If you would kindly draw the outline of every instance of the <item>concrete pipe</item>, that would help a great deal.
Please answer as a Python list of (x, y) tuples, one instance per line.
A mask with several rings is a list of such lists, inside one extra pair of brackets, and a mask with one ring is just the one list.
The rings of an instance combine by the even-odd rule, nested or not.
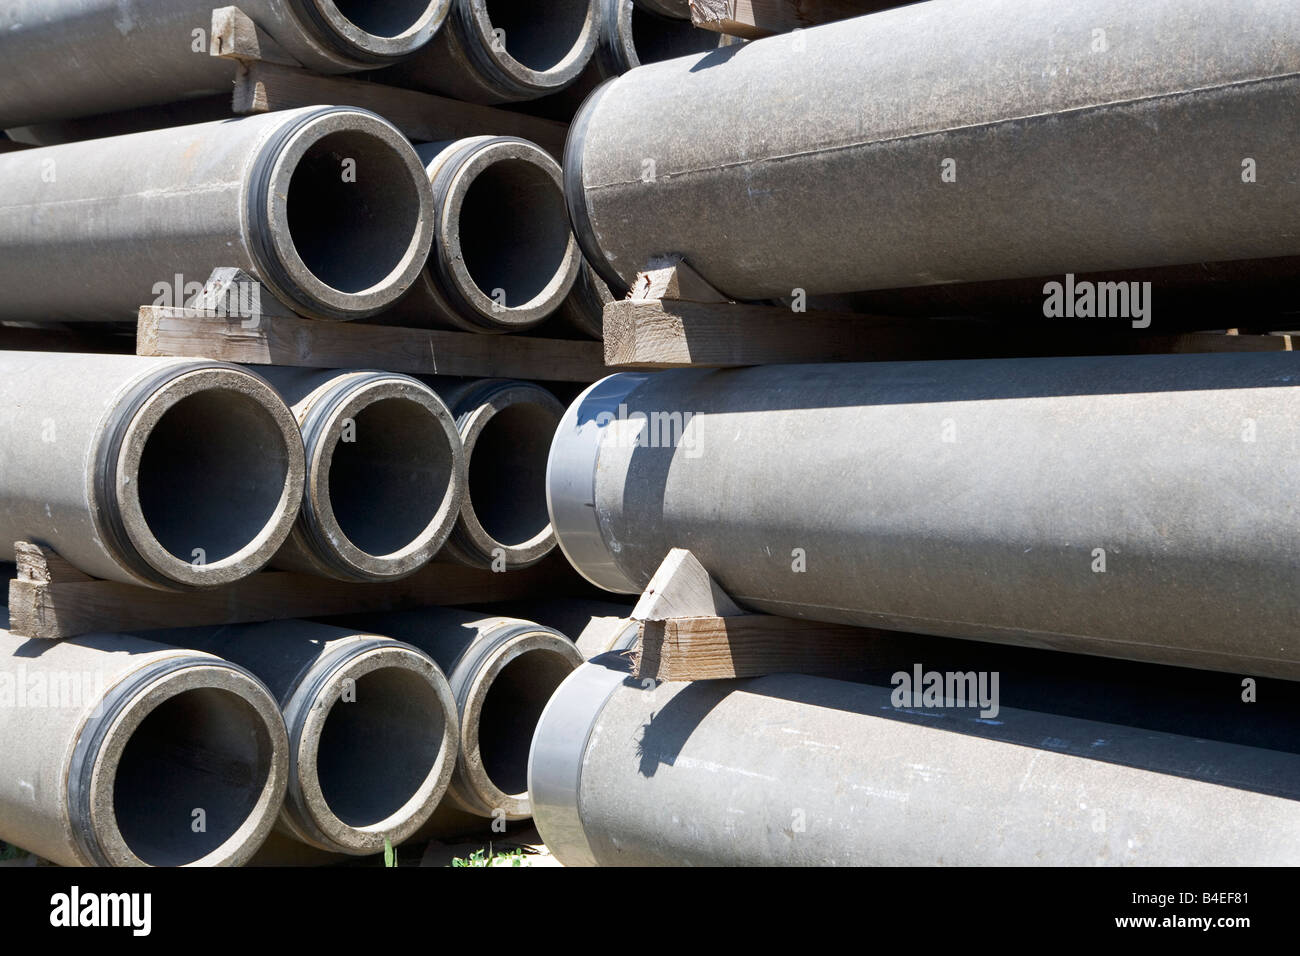
[(444, 28), (419, 54), (384, 73), (384, 80), (474, 103), (491, 104), (529, 100), (555, 93), (576, 81), (592, 56), (597, 42), (597, 0), (549, 0), (545, 4), (529, 0), (454, 0)]
[(1300, 679), (1300, 604), (1295, 591), (1300, 481), (1300, 362), (1293, 353), (1229, 354), (787, 366), (614, 375), (591, 387), (571, 406), (557, 432), (548, 468), (548, 505), (562, 549), (583, 576), (609, 590), (638, 594), (672, 547), (689, 548), (733, 599), (751, 609), (794, 617)]
[[(133, 0), (128, 7), (117, 0), (26, 0), (8, 8), (0, 19), (0, 61), (6, 65), (0, 80), (0, 127), (11, 127), (122, 110), (223, 93), (228, 96), (236, 65), (209, 54), (213, 3), (194, 0)], [(312, 71), (331, 74), (378, 68), (415, 53), (431, 39), (445, 20), (450, 0), (404, 0), (375, 4), (359, 0), (241, 0), (238, 6), (291, 55)], [(51, 71), (50, 64), (75, 64), (75, 69)]]
[[(532, 622), (445, 608), (349, 617), (347, 623), (386, 634), (420, 648), (437, 662), (450, 682), (459, 716), (460, 750), (445, 802), (447, 808), (476, 818), (522, 820), (532, 815), (527, 785), (527, 762), (533, 729), (551, 695), (583, 660), (573, 643), (558, 631)], [(444, 814), (441, 808), (434, 819), (435, 828)]]
[(95, 577), (160, 589), (218, 586), (231, 583), (262, 568), (289, 535), (302, 498), (304, 459), (302, 442), (292, 413), (264, 380), (234, 365), (200, 360), (109, 355), (0, 351), (0, 528), (0, 560), (14, 560), (14, 541), (30, 540), (46, 544), (79, 569)]
[(459, 515), (466, 485), (464, 454), (456, 423), (446, 405), (428, 386), (408, 376), (378, 371), (325, 371), (271, 367), (264, 372), (291, 408), (301, 428), (306, 452), (305, 489), (299, 516), (290, 535), (271, 563), (278, 568), (350, 581), (391, 581), (419, 570), (443, 547)]
[(395, 846), (412, 837), (427, 821), (447, 791), (456, 763), (460, 740), (455, 697), (442, 671), (425, 653), (391, 638), (305, 621), (279, 621), (261, 624), (161, 631), (153, 635), (160, 641), (210, 652), (247, 668), (265, 682), (281, 707), (288, 730), (289, 775), (286, 799), (276, 827), (280, 833), (313, 848), (336, 854), (367, 855), (383, 852), (385, 838)]
[(419, 157), (395, 126), (367, 111), (337, 107), (308, 108), (0, 155), (0, 287), (0, 319), (57, 321), (132, 320), (142, 304), (182, 306), (218, 266), (238, 267), (255, 276), (292, 309), (315, 318), (348, 319), (373, 314), (393, 304), (415, 280), (426, 261), (432, 240), (432, 192)]
[(555, 325), (587, 337), (603, 340), (603, 317), (605, 306), (614, 301), (614, 297), (608, 285), (584, 258), (577, 279), (569, 295), (556, 312)]
[(546, 625), (569, 637), (576, 644), (585, 661), (611, 650), (625, 650), (633, 647), (639, 635), (639, 624), (631, 619), (632, 605), (603, 601), (572, 598), (537, 601), (523, 601), (494, 606), (500, 612)]
[(561, 307), (577, 279), (583, 261), (568, 221), (560, 165), (540, 147), (520, 138), (484, 136), (417, 147), (434, 189), (435, 231), (430, 259), (411, 290), (392, 311), (376, 318), (377, 322), (422, 327), (445, 327), (477, 332), (510, 332), (533, 328)]
[(264, 685), (244, 669), (207, 654), (176, 649), (130, 636), (98, 634), (60, 642), (33, 642), (0, 629), (0, 827), (0, 839), (63, 866), (117, 866), (242, 865), (268, 836), (284, 799), (288, 769), (286, 731), (275, 701)]
[(684, 19), (667, 14), (653, 5), (627, 0), (598, 0), (601, 6), (601, 22), (599, 39), (592, 63), (598, 81), (618, 76), (644, 65), (671, 59), (709, 52), (737, 41), (718, 33), (698, 28), (692, 24), (687, 10)]
[(546, 506), (546, 462), (551, 441), (565, 409), (552, 393), (536, 384), (509, 380), (484, 380), (454, 385), (434, 384), (454, 414), (464, 449), (468, 489), (453, 531), (439, 558), (500, 571), (525, 568), (538, 563), (555, 548), (556, 540)]
[(1100, 0), (1066, 5), (1020, 0), (990, 4), (935, 0), (649, 66), (620, 77), (592, 95), (573, 123), (564, 164), (571, 217), (585, 253), (613, 286), (624, 291), (652, 257), (680, 253), (718, 290), (740, 300), (823, 294), (1294, 255), (1300, 247), (1291, 211), (1300, 205), (1300, 179), (1287, 175), (1300, 135), (1300, 6), (1288, 0), (1250, 0), (1250, 15), (1218, 0)]
[[(1083, 715), (1002, 705), (994, 720), (950, 701), (929, 708), (895, 703), (896, 688), (788, 674), (744, 680), (644, 685), (630, 678), (616, 654), (580, 667), (556, 692), (537, 725), (528, 772), (536, 825), (549, 850), (566, 866), (595, 865), (1147, 865), (1151, 866), (1294, 865), (1300, 861), (1300, 764), (1292, 733), (1280, 727), (1274, 748), (1175, 731), (1152, 730), (1145, 720), (1195, 719), (1195, 699), (1163, 715), (1148, 703), (1136, 722), (1115, 720), (1103, 698)], [(1244, 721), (1251, 706), (1237, 704), (1233, 717)]]

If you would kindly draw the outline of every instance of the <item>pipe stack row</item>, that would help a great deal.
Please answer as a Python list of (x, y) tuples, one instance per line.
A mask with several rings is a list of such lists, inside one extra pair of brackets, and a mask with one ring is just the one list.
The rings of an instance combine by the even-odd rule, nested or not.
[[(592, 621), (586, 662), (552, 698), (535, 735), (529, 772), (538, 828), (553, 853), (567, 865), (899, 864), (998, 865), (1274, 865), (1300, 862), (1300, 772), (1294, 744), (1300, 674), (1300, 360), (1284, 351), (753, 367), (614, 374), (571, 405), (552, 446), (547, 497), (562, 550), (589, 581), (615, 593), (641, 594), (671, 548), (687, 548), (743, 610), (862, 627), (864, 672), (670, 683), (633, 679), (627, 659), (636, 625)], [(1203, 0), (972, 3), (933, 0), (715, 52), (648, 65), (600, 87), (575, 119), (565, 160), (567, 197), (579, 242), (605, 282), (624, 291), (652, 258), (677, 254), (727, 297), (760, 302), (836, 296), (933, 315), (1021, 318), (1027, 302), (1040, 322), (1095, 317), (1074, 294), (1148, 295), (1108, 314), (1110, 328), (1286, 329), (1297, 304), (1261, 306), (1270, 281), (1294, 292), (1300, 182), (1294, 174), (1300, 7), (1278, 0), (1232, 5)]]
[(526, 783), (530, 733), (552, 692), (583, 659), (574, 644), (556, 630), (521, 620), (441, 608), (369, 618), (362, 629), (302, 621), (150, 632), (146, 637), (102, 634), (61, 642), (33, 642), (0, 630), (0, 838), (62, 865), (236, 865), (274, 860), (258, 851), (274, 831), (277, 840), (320, 855), (368, 855), (405, 841), (527, 818), (532, 811)]

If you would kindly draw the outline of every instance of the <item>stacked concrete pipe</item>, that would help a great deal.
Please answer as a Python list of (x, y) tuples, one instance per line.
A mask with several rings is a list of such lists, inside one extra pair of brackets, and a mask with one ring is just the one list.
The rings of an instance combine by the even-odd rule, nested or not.
[(269, 367), (263, 372), (292, 409), (301, 429), (306, 452), (305, 490), (298, 520), (271, 564), (282, 569), (352, 581), (391, 581), (419, 570), (443, 547), (457, 520), (465, 494), (465, 456), (456, 423), (446, 405), (428, 386), (408, 376), (378, 371), (325, 371)]
[[(1038, 693), (1036, 706), (1001, 706), (994, 718), (951, 699), (924, 708), (896, 700), (897, 686), (786, 674), (744, 680), (654, 684), (630, 678), (625, 660), (612, 653), (580, 667), (556, 692), (539, 722), (532, 748), (529, 777), (535, 823), (548, 848), (564, 865), (1236, 865), (1295, 865), (1300, 859), (1300, 761), (1294, 745), (1295, 695), (1280, 687), (1292, 702), (1287, 720), (1244, 739), (1196, 717), (1205, 700), (1189, 694), (1153, 703), (1149, 691), (1169, 675), (1132, 690), (1127, 715), (1116, 715), (1114, 687), (1071, 712), (1054, 693)], [(1229, 686), (1227, 700), (1237, 701), (1226, 725), (1250, 723), (1254, 713)], [(1052, 689), (1077, 694), (1058, 676)]]
[[(0, 80), (0, 128), (104, 113), (229, 92), (235, 68), (232, 62), (212, 56), (209, 47), (214, 5), (208, 0), (135, 0), (126, 7), (117, 0), (43, 0), (10, 7), (0, 30), (0, 60), (7, 66)], [(315, 72), (332, 74), (379, 68), (416, 53), (437, 33), (446, 16), (450, 0), (407, 0), (377, 4), (346, 0), (241, 0), (239, 7), (296, 60)], [(75, 64), (77, 68), (51, 71), (50, 65), (61, 63)]]
[(545, 320), (564, 304), (579, 275), (582, 258), (568, 222), (560, 165), (540, 147), (517, 137), (483, 136), (417, 147), (432, 184), (434, 199), (434, 237), (428, 262), (408, 294), (391, 311), (376, 318), (381, 323), (499, 333), (530, 329)]
[(161, 631), (151, 636), (167, 643), (209, 652), (241, 665), (264, 681), (280, 705), (288, 731), (288, 787), (277, 829), (280, 834), (309, 847), (334, 854), (367, 855), (384, 851), (385, 839), (395, 846), (412, 837), (428, 820), (445, 795), (456, 765), (460, 739), (456, 699), (445, 675), (428, 656), (416, 648), (386, 637), (305, 621), (280, 621), (261, 624)]
[(597, 0), (551, 0), (545, 3), (523, 2), (499, 3), (494, 0), (454, 0), (445, 26), (429, 44), (415, 56), (380, 75), (383, 80), (470, 102), (492, 104), (529, 100), (558, 92), (576, 81), (591, 58), (596, 45), (598, 25)]
[(750, 609), (794, 617), (1300, 679), (1300, 607), (1295, 588), (1300, 485), (1300, 361), (1293, 352), (792, 366), (614, 375), (591, 387), (572, 405), (557, 433), (548, 468), (548, 505), (562, 550), (585, 577), (608, 590), (639, 594), (671, 547), (689, 548), (733, 600)]
[(0, 827), (1, 839), (63, 866), (235, 866), (249, 860), (271, 831), (287, 790), (288, 750), (286, 731), (274, 698), (262, 683), (244, 669), (206, 653), (176, 649), (130, 636), (99, 634), (61, 642), (33, 642), (0, 629)]
[(444, 803), (421, 836), (464, 826), (466, 821), (528, 819), (532, 810), (527, 785), (528, 753), (534, 727), (551, 695), (584, 659), (571, 641), (558, 631), (529, 621), (442, 608), (388, 614), (348, 617), (346, 623), (391, 636), (421, 649), (436, 661), (449, 680), (459, 716), (460, 751)]
[(1014, 0), (991, 5), (935, 0), (637, 69), (607, 84), (590, 98), (573, 123), (564, 165), (572, 220), (585, 253), (610, 284), (624, 291), (652, 257), (680, 253), (720, 292), (741, 300), (824, 294), (1289, 256), (1300, 252), (1291, 212), (1300, 202), (1300, 181), (1285, 174), (1300, 138), (1300, 7), (1289, 0), (1252, 1), (1249, 16), (1217, 0), (1102, 0), (1070, 5)]
[(529, 382), (496, 379), (454, 383), (434, 380), (434, 386), (453, 412), (464, 449), (467, 478), (467, 491), (454, 529), (439, 558), (499, 571), (525, 568), (537, 563), (553, 550), (557, 541), (546, 508), (546, 463), (550, 443), (565, 407), (545, 388)]
[(684, 14), (667, 12), (664, 4), (643, 3), (639, 0), (599, 0), (601, 20), (599, 39), (587, 80), (591, 87), (604, 80), (621, 75), (643, 65), (713, 51), (738, 41), (720, 34), (695, 27), (691, 21), (688, 8)]
[(420, 158), (402, 134), (388, 122), (367, 111), (340, 107), (308, 108), (0, 155), (0, 178), (8, 184), (0, 199), (0, 319), (60, 321), (132, 320), (141, 304), (184, 305), (175, 289), (202, 286), (216, 267), (237, 267), (256, 277), (278, 298), (302, 315), (326, 319), (354, 319), (390, 307), (415, 281), (426, 261), (432, 240), (432, 192)]
[(0, 559), (13, 560), (15, 541), (32, 540), (48, 545), (77, 568), (95, 577), (160, 589), (218, 586), (240, 579), (264, 566), (289, 535), (302, 498), (304, 463), (302, 440), (292, 413), (265, 380), (235, 365), (200, 360), (64, 353), (0, 352), (0, 514)]

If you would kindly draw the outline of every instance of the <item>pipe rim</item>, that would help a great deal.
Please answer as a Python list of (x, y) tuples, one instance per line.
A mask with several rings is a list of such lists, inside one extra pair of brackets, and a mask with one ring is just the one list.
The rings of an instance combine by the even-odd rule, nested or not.
[(609, 415), (611, 423), (617, 421), (619, 409), (630, 395), (650, 378), (647, 373), (616, 373), (589, 386), (569, 406), (556, 430), (547, 463), (546, 478), (547, 507), (559, 549), (583, 578), (600, 588), (617, 593), (638, 594), (643, 590), (618, 564), (617, 555), (609, 548), (601, 526), (596, 490), (601, 444), (608, 426), (600, 424), (599, 417)]
[(541, 625), (509, 619), (502, 619), (507, 628), (488, 643), (483, 654), (461, 664), (470, 672), (458, 695), (461, 715), (461, 746), (454, 775), (454, 789), (459, 800), (469, 812), (491, 819), (500, 811), (509, 822), (532, 817), (532, 802), (530, 792), (506, 793), (494, 782), (485, 767), (480, 747), (480, 724), (485, 704), (494, 684), (511, 664), (527, 655), (544, 654), (570, 662), (575, 670), (585, 662), (574, 644), (561, 634)]
[[(290, 534), (302, 499), (305, 456), (296, 420), (277, 393), (261, 377), (235, 366), (211, 365), (195, 367), (179, 366), (175, 374), (160, 382), (145, 380), (150, 393), (132, 412), (106, 463), (112, 476), (106, 509), (118, 523), (130, 547), (164, 586), (184, 588), (214, 587), (231, 583), (262, 569)], [(280, 497), (255, 537), (240, 549), (217, 560), (197, 565), (172, 553), (151, 531), (140, 496), (140, 469), (150, 436), (166, 414), (182, 401), (198, 394), (228, 392), (259, 405), (283, 440), (285, 465)]]
[[(256, 159), (248, 195), (253, 254), (260, 264), (259, 276), (280, 298), (308, 317), (342, 321), (370, 316), (393, 305), (414, 284), (424, 267), (433, 244), (433, 195), (426, 171), (411, 143), (390, 123), (371, 111), (346, 107), (319, 107), (302, 110), (276, 131)], [(289, 212), (291, 185), (300, 165), (314, 146), (336, 133), (361, 137), (399, 161), (409, 175), (409, 184), (418, 200), (414, 234), (388, 275), (364, 289), (351, 292), (338, 289), (318, 276), (307, 264), (294, 241)]]
[[(460, 737), (455, 699), (445, 675), (427, 655), (412, 646), (380, 637), (371, 637), (349, 648), (328, 666), (317, 680), (301, 687), (285, 710), (294, 714), (289, 723), (290, 753), (288, 794), (282, 819), (296, 838), (332, 852), (367, 855), (383, 851), (386, 838), (394, 847), (414, 835), (435, 811), (451, 783), (460, 748)], [(401, 670), (419, 676), (431, 689), (443, 716), (443, 730), (435, 762), (417, 788), (399, 808), (380, 821), (360, 827), (348, 825), (331, 810), (318, 776), (319, 745), (327, 720), (343, 694), (345, 680), (357, 685), (364, 676), (383, 670)]]
[(383, 65), (385, 61), (398, 60), (416, 53), (431, 41), (441, 28), (451, 10), (452, 0), (430, 0), (425, 9), (408, 27), (392, 35), (379, 34), (363, 28), (339, 8), (338, 0), (307, 0), (310, 4), (306, 11), (311, 19), (321, 28), (327, 39), (343, 53), (365, 64)]
[(436, 254), (429, 262), (447, 281), (454, 296), (461, 299), (475, 320), (487, 327), (505, 331), (525, 330), (536, 326), (557, 311), (575, 284), (582, 264), (578, 243), (571, 230), (560, 267), (545, 286), (527, 302), (503, 307), (481, 289), (469, 270), (461, 244), (461, 218), (466, 199), (479, 177), (491, 167), (510, 162), (522, 162), (541, 170), (555, 186), (560, 202), (564, 204), (564, 178), (560, 166), (548, 153), (529, 141), (514, 137), (492, 137), (467, 145), (467, 154), (457, 163), (442, 166), (433, 177), (433, 187), (437, 196)]
[(501, 549), (507, 571), (525, 568), (538, 563), (557, 546), (554, 524), (550, 522), (534, 536), (518, 544), (511, 545), (498, 540), (486, 530), (473, 504), (472, 487), (468, 479), (474, 452), (480, 438), (495, 417), (511, 407), (531, 405), (553, 415), (557, 423), (562, 422), (565, 409), (549, 391), (531, 383), (511, 381), (486, 382), (484, 387), (471, 390), (457, 402), (457, 422), (462, 441), (467, 479), (465, 494), (451, 543), (456, 545), (472, 559), (492, 567), (494, 550)]
[[(307, 445), (302, 519), (315, 552), (344, 577), (363, 581), (393, 580), (412, 574), (430, 561), (452, 535), (466, 495), (466, 457), (457, 424), (447, 406), (428, 386), (409, 376), (378, 372), (348, 375), (334, 387), (335, 399), (315, 404), (303, 422), (303, 435)], [(386, 401), (406, 401), (428, 412), (440, 427), (450, 459), (450, 478), (445, 492), (429, 523), (401, 549), (382, 555), (373, 554), (356, 545), (340, 525), (332, 502), (330, 473), (343, 421), (357, 418), (365, 409)]]
[(534, 98), (559, 91), (576, 81), (594, 54), (598, 38), (599, 18), (595, 1), (587, 2), (587, 12), (582, 28), (566, 55), (552, 67), (539, 71), (526, 66), (508, 51), (495, 49), (494, 28), (487, 8), (488, 0), (459, 0), (458, 11), (471, 38), (467, 45), (471, 51), (482, 52), (474, 59), (486, 61), (479, 66), (489, 68), (493, 77), (501, 84), (511, 89), (513, 97)]
[(598, 240), (586, 196), (583, 167), (585, 152), (585, 141), (591, 121), (601, 101), (619, 79), (615, 77), (600, 84), (588, 95), (571, 121), (562, 163), (565, 199), (573, 231), (585, 259), (617, 297), (625, 297), (631, 290), (631, 284), (621, 276), (606, 256)]
[[(260, 718), (269, 741), (267, 774), (252, 809), (241, 825), (214, 850), (182, 865), (200, 867), (245, 865), (270, 834), (283, 801), (288, 780), (288, 738), (278, 704), (262, 683), (244, 668), (202, 654), (165, 658), (120, 682), (110, 693), (125, 691), (127, 695), (107, 706), (103, 728), (93, 719), (83, 725), (76, 749), (88, 747), (83, 765), (89, 785), (82, 785), (84, 817), (81, 830), (93, 841), (92, 852), (103, 860), (91, 861), (110, 866), (149, 866), (129, 845), (118, 824), (114, 808), (114, 785), (123, 753), (133, 734), (150, 714), (167, 701), (191, 690), (222, 690), (239, 698)], [(75, 803), (69, 813), (79, 813)]]

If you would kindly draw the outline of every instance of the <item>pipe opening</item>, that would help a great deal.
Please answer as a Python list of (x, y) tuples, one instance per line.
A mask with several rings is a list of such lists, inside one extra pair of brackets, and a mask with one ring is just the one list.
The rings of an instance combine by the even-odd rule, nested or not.
[(503, 408), (489, 419), (475, 441), (469, 460), (468, 492), (475, 516), (485, 532), (496, 541), (508, 547), (523, 545), (545, 533), (550, 523), (546, 502), (546, 468), (552, 438), (558, 425), (554, 411), (540, 405), (517, 403)]
[(527, 777), (529, 752), (534, 731), (544, 708), (558, 687), (574, 669), (573, 661), (556, 651), (543, 648), (537, 648), (522, 653), (507, 664), (492, 682), (484, 699), (479, 718), (478, 747), (484, 770), (494, 786), (507, 795), (523, 794), (528, 790)]
[(370, 0), (335, 0), (335, 5), (340, 14), (360, 29), (372, 35), (390, 39), (399, 37), (418, 26), (421, 20), (429, 12), (430, 4), (425, 0), (385, 0), (381, 4)]
[(447, 719), (435, 687), (418, 672), (396, 667), (380, 667), (356, 679), (354, 701), (335, 701), (322, 727), (317, 754), (317, 774), (321, 793), (332, 813), (348, 827), (360, 828), (378, 824), (397, 813), (412, 799), (434, 768), (442, 748)]
[(506, 52), (522, 65), (537, 72), (546, 72), (559, 66), (581, 41), (588, 19), (591, 0), (486, 0), (486, 9), (493, 31), (502, 30)]
[(720, 36), (713, 32), (695, 27), (690, 20), (672, 19), (645, 11), (639, 6), (634, 6), (632, 13), (632, 43), (639, 61), (643, 65), (717, 49), (720, 44)]
[(506, 307), (520, 307), (540, 296), (564, 268), (571, 239), (571, 233), (562, 189), (544, 167), (522, 159), (504, 159), (483, 169), (467, 189), (458, 219), (459, 242), (467, 271), (485, 297), (496, 300), (496, 290), (504, 290)]
[(166, 411), (148, 434), (138, 467), (137, 484), (140, 507), (149, 531), (161, 547), (181, 561), (211, 564), (234, 555), (254, 542), (277, 517), (290, 465), (282, 431), (267, 408), (255, 399), (234, 389), (201, 390), (182, 399)]
[[(181, 691), (155, 707), (135, 729), (122, 752), (113, 781), (113, 803), (116, 822), (125, 844), (141, 861), (154, 866), (176, 866), (192, 863), (219, 849), (243, 826), (257, 805), (272, 768), (272, 741), (263, 718), (249, 702), (231, 692), (210, 688)], [(203, 828), (194, 826), (202, 818)]]
[(358, 548), (373, 556), (384, 556), (403, 550), (421, 537), (435, 517), (453, 478), (453, 453), (445, 429), (427, 408), (404, 397), (383, 398), (358, 411), (353, 418), (355, 441), (336, 441), (328, 474), (330, 505), (341, 532)]
[(365, 292), (381, 284), (403, 264), (419, 227), (420, 191), (406, 163), (392, 145), (360, 129), (332, 132), (310, 146), (293, 171), (287, 197), (287, 216), (292, 244), (309, 271), (320, 281), (338, 291), (353, 294)]

